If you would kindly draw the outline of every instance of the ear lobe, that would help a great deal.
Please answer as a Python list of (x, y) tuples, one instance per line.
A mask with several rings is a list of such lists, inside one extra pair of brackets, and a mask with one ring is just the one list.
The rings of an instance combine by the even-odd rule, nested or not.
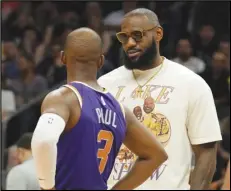
[(101, 69), (104, 64), (105, 59), (104, 55), (101, 55), (99, 64), (98, 69)]
[(163, 36), (163, 28), (162, 27), (158, 27), (156, 31), (156, 41), (159, 42), (162, 40)]
[(66, 58), (64, 52), (65, 51), (62, 51), (60, 52), (61, 56), (61, 61), (65, 66), (66, 62)]

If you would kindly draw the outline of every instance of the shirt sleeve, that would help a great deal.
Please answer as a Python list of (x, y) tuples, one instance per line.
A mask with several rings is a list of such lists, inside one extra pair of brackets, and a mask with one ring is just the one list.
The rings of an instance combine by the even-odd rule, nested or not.
[(15, 167), (17, 168), (14, 168), (8, 173), (6, 183), (6, 190), (27, 190), (27, 182), (25, 177), (22, 172), (21, 172), (19, 168)]
[[(190, 91), (191, 96), (190, 98), (188, 112), (188, 116), (187, 125), (188, 135), (192, 145), (196, 145), (208, 143), (222, 140), (221, 132), (218, 119), (215, 105), (213, 97), (211, 90), (207, 84), (203, 81), (202, 80), (202, 84), (200, 80), (200, 83), (195, 86), (195, 88)], [(196, 96), (194, 95), (199, 95), (200, 96)]]

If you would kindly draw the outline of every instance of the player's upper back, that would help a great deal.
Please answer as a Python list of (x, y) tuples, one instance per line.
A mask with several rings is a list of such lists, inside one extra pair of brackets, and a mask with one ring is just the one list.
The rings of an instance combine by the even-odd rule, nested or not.
[[(81, 82), (73, 82), (63, 86), (72, 90), (75, 94), (76, 95), (79, 102), (81, 108), (81, 112), (79, 121), (77, 125), (79, 125), (83, 120), (85, 124), (86, 123), (90, 123), (94, 125), (100, 126), (100, 128), (104, 128), (112, 130), (117, 129), (117, 132), (118, 131), (125, 126), (124, 110), (122, 106), (110, 93), (105, 90), (101, 92)], [(122, 126), (117, 127), (117, 124)]]
[[(64, 133), (61, 137), (58, 144), (58, 157), (56, 182), (63, 182), (57, 187), (62, 188), (69, 184), (71, 189), (106, 189), (107, 180), (112, 170), (115, 158), (125, 137), (126, 125), (123, 111), (121, 106), (110, 93), (97, 91), (85, 84), (78, 82), (73, 82), (64, 86), (71, 89), (76, 95), (79, 101), (81, 109), (80, 117), (78, 123), (69, 131)], [(67, 181), (62, 180), (63, 172), (70, 170), (76, 169), (76, 173), (70, 174), (71, 180)]]

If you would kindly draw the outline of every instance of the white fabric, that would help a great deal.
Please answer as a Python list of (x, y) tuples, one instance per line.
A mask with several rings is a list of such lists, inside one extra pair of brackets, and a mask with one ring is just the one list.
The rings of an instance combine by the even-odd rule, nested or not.
[[(169, 158), (159, 169), (155, 171), (149, 179), (137, 189), (144, 190), (154, 190), (158, 189), (165, 190), (185, 189), (186, 190), (190, 189), (189, 180), (190, 173), (192, 169), (192, 154), (191, 144), (201, 144), (221, 140), (221, 134), (211, 90), (202, 78), (187, 68), (166, 58), (163, 63), (163, 67), (153, 80), (152, 80), (143, 88), (143, 92), (138, 91), (138, 86), (131, 72), (123, 66), (105, 75), (98, 80), (100, 85), (108, 89), (119, 101), (130, 109), (144, 125), (151, 129), (155, 135), (164, 146)], [(134, 160), (134, 156), (125, 148), (119, 152), (119, 154), (108, 182), (109, 186), (113, 186), (117, 181), (129, 171), (131, 164)], [(155, 68), (147, 71), (136, 71), (137, 80), (142, 85), (160, 68)]]
[(15, 96), (13, 92), (8, 90), (2, 90), (2, 110), (9, 112), (13, 112), (16, 111), (16, 105)]
[(57, 143), (59, 139), (60, 135), (61, 135), (65, 128), (65, 122), (61, 117), (56, 114), (49, 113), (45, 113), (40, 117), (33, 135), (32, 142), (32, 151), (35, 162), (35, 163), (37, 174), (39, 181), (40, 187), (44, 189), (50, 189), (54, 187), (55, 185), (56, 161), (57, 163)]
[(7, 176), (6, 183), (6, 190), (40, 190), (40, 188), (36, 174), (34, 160), (32, 159), (30, 159), (21, 164), (14, 167), (10, 170)]
[(103, 22), (104, 22), (104, 25), (115, 26), (120, 26), (121, 23), (124, 16), (124, 11), (122, 10), (117, 10), (119, 11), (115, 11), (106, 16), (106, 17)]

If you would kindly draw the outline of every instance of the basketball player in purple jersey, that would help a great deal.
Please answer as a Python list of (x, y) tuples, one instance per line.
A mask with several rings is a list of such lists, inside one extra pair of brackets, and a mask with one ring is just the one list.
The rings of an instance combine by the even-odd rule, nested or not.
[(67, 66), (67, 80), (68, 84), (54, 91), (47, 95), (42, 104), (41, 109), (42, 114), (35, 129), (32, 141), (32, 149), (39, 181), (41, 189), (62, 189), (71, 190), (75, 189), (88, 190), (107, 190), (107, 181), (122, 143), (138, 156), (138, 158), (130, 172), (111, 189), (134, 189), (145, 181), (167, 158), (167, 156), (162, 146), (150, 132), (143, 126), (138, 121), (132, 113), (122, 107), (111, 94), (97, 84), (96, 75), (98, 69), (102, 66), (104, 59), (102, 52), (102, 43), (100, 38), (93, 30), (86, 28), (80, 28), (70, 33), (66, 40), (64, 52), (62, 54), (62, 62)]

